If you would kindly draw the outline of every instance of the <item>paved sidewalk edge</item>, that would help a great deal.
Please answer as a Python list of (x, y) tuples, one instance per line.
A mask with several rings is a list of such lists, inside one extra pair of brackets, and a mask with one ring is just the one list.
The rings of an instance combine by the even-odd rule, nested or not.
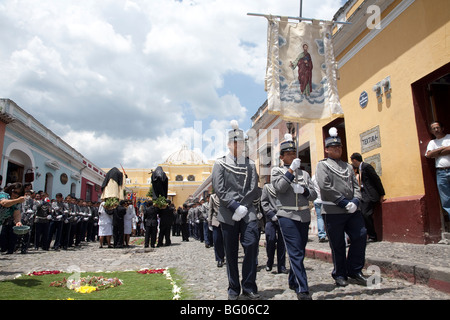
[[(414, 284), (419, 284), (428, 286), (432, 288), (446, 293), (450, 293), (450, 268), (436, 267), (413, 263), (409, 261), (403, 260), (383, 259), (381, 258), (367, 257), (365, 266), (366, 268), (372, 265), (379, 266), (381, 273), (385, 274), (388, 276), (405, 280)], [(330, 263), (332, 263), (332, 256), (330, 252), (313, 249), (306, 249), (306, 258), (316, 259)]]

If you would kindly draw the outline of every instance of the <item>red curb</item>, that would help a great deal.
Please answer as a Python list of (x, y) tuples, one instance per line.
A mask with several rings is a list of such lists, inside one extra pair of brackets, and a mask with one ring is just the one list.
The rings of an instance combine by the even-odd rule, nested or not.
[(428, 286), (442, 292), (449, 293), (450, 295), (450, 283), (445, 281), (434, 279), (429, 279), (427, 286)]
[(314, 259), (318, 259), (325, 262), (332, 263), (332, 256), (330, 252), (323, 251), (311, 249), (306, 249), (306, 257), (312, 258)]

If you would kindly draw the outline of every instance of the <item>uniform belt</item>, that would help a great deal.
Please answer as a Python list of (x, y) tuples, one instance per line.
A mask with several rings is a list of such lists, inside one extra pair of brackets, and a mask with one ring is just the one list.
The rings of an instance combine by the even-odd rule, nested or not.
[(289, 206), (282, 206), (277, 209), (291, 210), (296, 211), (300, 211), (304, 210), (309, 209), (309, 206), (296, 207), (294, 206), (295, 207)]

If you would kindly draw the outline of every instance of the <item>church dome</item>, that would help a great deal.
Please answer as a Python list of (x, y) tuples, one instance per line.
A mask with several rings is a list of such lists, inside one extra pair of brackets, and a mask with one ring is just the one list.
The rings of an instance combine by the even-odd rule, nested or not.
[(182, 165), (199, 165), (204, 164), (204, 162), (201, 155), (198, 154), (192, 150), (189, 150), (186, 145), (183, 145), (181, 149), (182, 150), (177, 151), (172, 154), (166, 159), (165, 163), (169, 164)]

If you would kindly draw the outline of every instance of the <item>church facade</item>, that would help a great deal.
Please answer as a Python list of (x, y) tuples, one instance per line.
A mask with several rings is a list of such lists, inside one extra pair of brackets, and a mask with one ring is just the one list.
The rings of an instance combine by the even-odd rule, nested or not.
[[(167, 175), (169, 181), (168, 188), (168, 198), (174, 203), (175, 207), (182, 206), (188, 199), (207, 179), (211, 175), (213, 163), (203, 159), (201, 155), (187, 148), (187, 146), (182, 146), (179, 150), (170, 155), (163, 163), (159, 164)], [(135, 168), (137, 169), (123, 168), (128, 178), (124, 180), (125, 189), (128, 193), (130, 198), (134, 199), (137, 206), (142, 203), (151, 198), (149, 194), (151, 186), (151, 179), (152, 173), (155, 168)], [(111, 169), (102, 169), (107, 172)]]

